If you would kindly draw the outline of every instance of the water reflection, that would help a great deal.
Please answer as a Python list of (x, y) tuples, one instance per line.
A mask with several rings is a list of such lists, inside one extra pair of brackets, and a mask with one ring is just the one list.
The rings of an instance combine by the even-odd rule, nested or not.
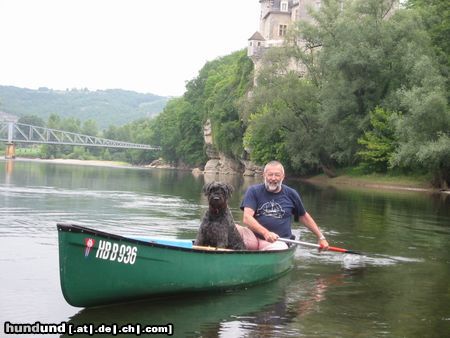
[[(130, 303), (90, 309), (84, 309), (71, 318), (70, 323), (78, 326), (88, 323), (99, 325), (103, 323), (123, 325), (131, 323), (138, 323), (142, 325), (173, 324), (176, 337), (215, 337), (219, 336), (232, 337), (254, 336), (263, 337), (274, 337), (290, 335), (286, 328), (286, 324), (318, 310), (318, 304), (326, 299), (327, 289), (331, 286), (339, 286), (347, 276), (341, 273), (324, 277), (318, 277), (306, 286), (301, 286), (294, 281), (291, 276), (286, 275), (275, 281), (242, 290), (215, 293), (187, 295), (144, 302)], [(299, 332), (293, 328), (290, 333), (294, 336), (298, 336)]]
[[(326, 295), (329, 287), (337, 287), (343, 283), (345, 275), (339, 274), (322, 277), (318, 277), (311, 281), (306, 285), (300, 285), (291, 280), (294, 284), (284, 290), (284, 295), (281, 300), (264, 308), (256, 313), (245, 316), (237, 316), (235, 320), (239, 322), (240, 333), (239, 336), (245, 336), (253, 331), (254, 336), (262, 337), (299, 336), (303, 333), (296, 329), (292, 329), (286, 330), (286, 323), (292, 323), (320, 310), (320, 303), (327, 299)], [(226, 323), (222, 323), (222, 326), (227, 327)]]
[(5, 184), (8, 185), (10, 184), (12, 174), (14, 169), (14, 165), (15, 161), (12, 159), (7, 159), (9, 160), (5, 160)]

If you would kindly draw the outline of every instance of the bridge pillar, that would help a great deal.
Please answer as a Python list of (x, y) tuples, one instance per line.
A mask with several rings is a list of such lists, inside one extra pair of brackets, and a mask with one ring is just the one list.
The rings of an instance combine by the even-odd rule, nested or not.
[(8, 142), (6, 147), (6, 151), (5, 158), (8, 159), (14, 159), (15, 157), (15, 149), (16, 147), (14, 143), (10, 142)]

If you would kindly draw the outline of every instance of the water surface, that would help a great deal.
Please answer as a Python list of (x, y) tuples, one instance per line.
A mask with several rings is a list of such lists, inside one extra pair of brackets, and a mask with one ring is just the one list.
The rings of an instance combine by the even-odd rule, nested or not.
[[(246, 289), (177, 297), (90, 309), (75, 308), (65, 303), (59, 284), (56, 222), (70, 222), (120, 234), (140, 234), (174, 238), (194, 238), (207, 202), (201, 191), (204, 182), (215, 178), (192, 175), (181, 171), (79, 166), (15, 160), (0, 162), (0, 259), (2, 270), (0, 277), (0, 320), (2, 324), (7, 321), (14, 323), (55, 323), (68, 322), (76, 324), (101, 323), (156, 325), (172, 323), (177, 337), (445, 337), (450, 331), (450, 198), (446, 195), (412, 192), (401, 192), (323, 187), (287, 180), (289, 184), (300, 191), (306, 207), (326, 234), (330, 244), (365, 252), (365, 257), (328, 252), (322, 253), (303, 247), (297, 248), (293, 270), (278, 280)], [(259, 181), (232, 176), (219, 178), (232, 183), (236, 190), (229, 205), (235, 218), (239, 222), (243, 216), (238, 206), (243, 193), (248, 186)], [(305, 241), (316, 241), (304, 227), (296, 226), (294, 233)]]

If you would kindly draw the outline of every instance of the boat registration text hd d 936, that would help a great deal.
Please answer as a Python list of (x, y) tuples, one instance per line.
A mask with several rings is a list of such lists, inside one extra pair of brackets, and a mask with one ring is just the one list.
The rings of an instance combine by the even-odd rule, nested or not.
[(114, 261), (125, 264), (129, 264), (133, 265), (135, 263), (137, 255), (137, 247), (123, 244), (112, 243), (101, 239), (98, 243), (98, 246), (95, 257), (99, 259)]

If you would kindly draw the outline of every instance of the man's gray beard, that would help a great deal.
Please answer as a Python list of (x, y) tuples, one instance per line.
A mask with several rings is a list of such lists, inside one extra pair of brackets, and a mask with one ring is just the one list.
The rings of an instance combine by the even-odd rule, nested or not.
[(282, 181), (276, 184), (270, 184), (265, 178), (264, 182), (266, 190), (270, 192), (276, 192), (280, 190), (281, 189)]

